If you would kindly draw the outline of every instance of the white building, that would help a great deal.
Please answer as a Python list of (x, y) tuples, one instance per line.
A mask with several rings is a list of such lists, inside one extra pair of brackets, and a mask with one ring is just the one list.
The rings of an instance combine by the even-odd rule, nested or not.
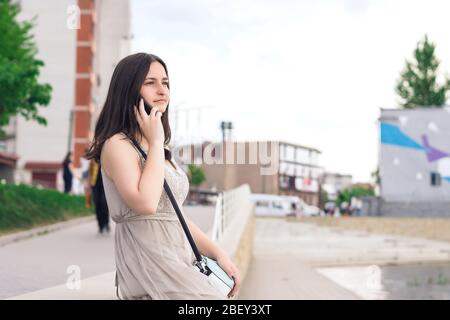
[(329, 200), (336, 200), (339, 193), (345, 189), (351, 187), (353, 182), (352, 175), (327, 172), (325, 172), (322, 177), (322, 187), (327, 194)]
[(92, 138), (95, 121), (105, 99), (113, 69), (119, 60), (130, 53), (130, 9), (129, 0), (57, 0), (19, 0), (21, 8), (19, 20), (29, 20), (36, 15), (36, 24), (32, 30), (38, 50), (37, 58), (44, 62), (45, 66), (41, 68), (39, 83), (48, 83), (53, 87), (51, 102), (47, 107), (39, 108), (39, 114), (47, 119), (49, 125), (45, 127), (20, 117), (13, 118), (6, 130), (8, 137), (0, 143), (0, 177), (10, 182), (21, 182), (31, 184), (40, 184), (46, 187), (63, 189), (61, 162), (68, 151), (73, 151), (75, 168), (80, 166), (80, 158)]

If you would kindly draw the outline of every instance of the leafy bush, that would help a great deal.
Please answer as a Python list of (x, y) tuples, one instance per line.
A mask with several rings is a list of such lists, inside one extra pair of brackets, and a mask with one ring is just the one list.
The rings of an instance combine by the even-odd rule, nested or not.
[(92, 209), (85, 208), (84, 203), (84, 197), (65, 194), (55, 190), (49, 189), (41, 189), (31, 186), (22, 184), (18, 185), (4, 184), (0, 184), (0, 232), (11, 230), (27, 229), (39, 225), (48, 224), (69, 219), (69, 218), (86, 216), (92, 214)]

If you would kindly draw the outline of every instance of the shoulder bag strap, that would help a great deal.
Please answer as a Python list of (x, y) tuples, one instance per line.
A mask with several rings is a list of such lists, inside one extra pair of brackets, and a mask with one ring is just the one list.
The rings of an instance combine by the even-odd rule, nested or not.
[[(163, 186), (176, 213), (190, 244), (195, 255), (197, 261), (197, 265), (200, 268), (202, 257), (197, 247), (183, 216), (179, 207), (167, 182), (165, 178)], [(140, 146), (135, 140), (130, 138), (131, 141), (139, 151), (145, 160), (147, 159), (147, 156)], [(204, 268), (202, 266), (201, 270)]]

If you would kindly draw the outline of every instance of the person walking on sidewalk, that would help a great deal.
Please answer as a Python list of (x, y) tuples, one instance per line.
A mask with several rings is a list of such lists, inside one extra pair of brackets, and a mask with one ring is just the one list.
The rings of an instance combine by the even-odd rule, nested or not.
[[(115, 237), (116, 283), (123, 299), (221, 299), (225, 298), (209, 277), (197, 270), (193, 264), (195, 256), (167, 194), (163, 188), (164, 179), (170, 187), (176, 200), (181, 208), (189, 190), (189, 182), (186, 174), (173, 160), (168, 146), (171, 138), (168, 114), (170, 94), (167, 68), (162, 59), (154, 55), (145, 53), (137, 53), (123, 58), (116, 66), (112, 76), (106, 100), (96, 124), (94, 140), (87, 157), (101, 160), (101, 169), (107, 201), (112, 220), (116, 222)], [(201, 254), (215, 260), (227, 274), (235, 279), (235, 286), (228, 294), (229, 298), (235, 295), (240, 286), (240, 277), (236, 267), (221, 247), (206, 236), (188, 217), (184, 217)], [(148, 112), (143, 100), (152, 107)], [(147, 153), (147, 159), (140, 153), (140, 149)]]
[(70, 150), (66, 155), (64, 159), (62, 164), (63, 166), (63, 171), (64, 189), (64, 193), (70, 193), (72, 190), (73, 179), (74, 175), (74, 171), (72, 153)]
[(110, 232), (109, 221), (109, 212), (102, 179), (102, 175), (100, 173), (100, 165), (95, 159), (91, 159), (89, 166), (89, 178), (92, 191), (95, 208), (97, 220), (99, 228), (99, 233)]

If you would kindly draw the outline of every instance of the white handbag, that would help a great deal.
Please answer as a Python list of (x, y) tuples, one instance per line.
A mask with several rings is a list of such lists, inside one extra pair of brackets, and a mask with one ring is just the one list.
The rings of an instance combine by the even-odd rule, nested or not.
[(199, 271), (207, 275), (213, 284), (224, 296), (228, 296), (228, 295), (233, 288), (235, 283), (234, 284), (234, 279), (229, 277), (227, 273), (220, 267), (216, 261), (205, 256), (202, 256), (202, 261), (200, 262), (201, 268), (198, 265), (198, 261), (195, 259), (194, 264), (199, 270)]

